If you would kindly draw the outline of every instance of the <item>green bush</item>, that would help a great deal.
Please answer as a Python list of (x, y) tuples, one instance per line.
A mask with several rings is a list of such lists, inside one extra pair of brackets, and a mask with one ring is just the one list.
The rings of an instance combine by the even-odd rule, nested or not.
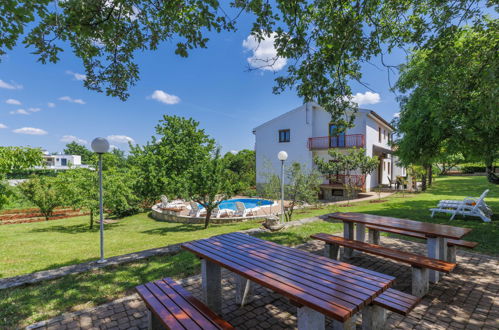
[(481, 173), (486, 172), (486, 170), (485, 166), (462, 166), (461, 169), (462, 172), (468, 174), (477, 173), (475, 172), (479, 172)]

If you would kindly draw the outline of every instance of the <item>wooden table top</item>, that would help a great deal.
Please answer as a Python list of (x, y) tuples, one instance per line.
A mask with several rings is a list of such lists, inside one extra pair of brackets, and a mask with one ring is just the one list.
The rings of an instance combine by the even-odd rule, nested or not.
[(392, 285), (394, 277), (365, 269), (304, 251), (288, 247), (239, 233), (231, 233), (182, 244), (183, 248), (246, 278), (285, 296), (297, 305), (306, 306), (342, 322), (344, 322)]
[(471, 231), (471, 229), (431, 223), (421, 222), (412, 220), (381, 216), (361, 213), (347, 212), (336, 212), (336, 213), (327, 214), (329, 218), (350, 222), (381, 226), (389, 228), (393, 228), (425, 234), (428, 237), (441, 237), (455, 239), (460, 239)]

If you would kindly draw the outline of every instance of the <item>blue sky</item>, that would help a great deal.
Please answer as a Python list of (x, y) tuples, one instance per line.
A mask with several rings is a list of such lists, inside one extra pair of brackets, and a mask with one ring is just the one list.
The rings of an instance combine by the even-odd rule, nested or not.
[[(154, 127), (163, 114), (192, 117), (227, 151), (247, 148), (252, 149), (254, 145), (252, 129), (260, 124), (302, 104), (302, 100), (291, 91), (278, 95), (272, 95), (273, 80), (279, 73), (264, 70), (246, 71), (253, 55), (266, 56), (252, 53), (250, 39), (243, 45), (249, 34), (251, 24), (243, 19), (237, 32), (216, 34), (211, 34), (207, 49), (193, 50), (188, 58), (181, 58), (174, 54), (174, 41), (163, 44), (158, 51), (137, 54), (136, 59), (140, 67), (140, 81), (130, 91), (130, 98), (125, 102), (84, 88), (78, 74), (84, 73), (81, 61), (66, 50), (57, 64), (43, 64), (36, 62), (36, 57), (27, 49), (21, 46), (9, 52), (0, 63), (0, 145), (11, 145), (41, 147), (51, 152), (61, 151), (67, 142), (74, 140), (84, 143), (98, 136), (110, 137), (111, 144), (126, 150), (127, 142), (131, 138), (135, 143), (144, 144), (154, 133)], [(394, 95), (389, 89), (387, 73), (378, 60), (372, 65), (367, 64), (363, 69), (364, 80), (380, 98), (368, 94), (361, 106), (374, 110), (390, 121), (399, 108)], [(405, 53), (397, 51), (387, 59), (390, 64), (404, 63)], [(353, 92), (364, 94), (370, 90), (357, 84)], [(258, 51), (273, 51), (268, 47), (259, 47)]]

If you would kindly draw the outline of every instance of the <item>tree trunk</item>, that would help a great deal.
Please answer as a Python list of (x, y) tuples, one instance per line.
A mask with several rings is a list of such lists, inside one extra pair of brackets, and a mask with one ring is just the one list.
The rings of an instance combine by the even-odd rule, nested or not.
[(432, 185), (432, 174), (433, 174), (432, 170), (432, 166), (431, 164), (428, 168), (428, 186), (431, 187)]
[(422, 173), (421, 183), (422, 183), (421, 187), (422, 191), (426, 191), (427, 187), (427, 177), (426, 172), (425, 170), (423, 175)]
[(207, 208), (207, 210), (205, 220), (204, 228), (205, 230), (208, 226), (210, 221), (212, 210)]
[(89, 229), (93, 229), (94, 217), (93, 211), (94, 210), (90, 209), (90, 218)]
[(487, 178), (490, 183), (499, 184), (499, 178), (496, 174), (495, 176), (495, 168), (493, 164), (493, 161), (490, 161), (486, 162), (486, 170)]

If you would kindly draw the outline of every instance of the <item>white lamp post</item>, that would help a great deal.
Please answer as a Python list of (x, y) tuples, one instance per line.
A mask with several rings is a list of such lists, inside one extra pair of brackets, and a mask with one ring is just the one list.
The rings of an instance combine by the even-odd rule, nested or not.
[(282, 225), (284, 222), (284, 161), (288, 159), (288, 155), (286, 151), (280, 151), (277, 156), (278, 158), (281, 162), (281, 218), (280, 216)]
[(97, 263), (103, 263), (107, 261), (104, 258), (104, 234), (103, 201), (102, 164), (102, 154), (108, 152), (110, 146), (108, 141), (104, 138), (97, 137), (93, 140), (91, 144), (91, 149), (99, 155), (99, 196), (100, 218), (100, 259)]

